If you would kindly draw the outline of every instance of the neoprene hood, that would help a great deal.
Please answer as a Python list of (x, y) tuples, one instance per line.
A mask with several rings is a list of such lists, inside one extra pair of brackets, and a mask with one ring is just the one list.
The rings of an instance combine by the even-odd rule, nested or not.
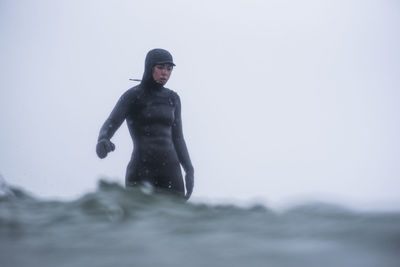
[(146, 83), (152, 80), (152, 70), (155, 65), (160, 64), (169, 64), (173, 66), (175, 66), (172, 55), (166, 50), (157, 48), (157, 49), (150, 50), (147, 54), (145, 60), (145, 70), (144, 72), (142, 81)]

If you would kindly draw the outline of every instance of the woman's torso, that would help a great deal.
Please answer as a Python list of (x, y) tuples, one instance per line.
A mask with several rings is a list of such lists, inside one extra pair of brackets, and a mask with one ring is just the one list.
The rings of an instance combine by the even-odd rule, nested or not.
[(134, 148), (131, 161), (128, 167), (128, 172), (127, 177), (131, 180), (138, 180), (151, 178), (156, 180), (171, 179), (175, 176), (180, 176), (180, 168), (179, 161), (172, 138), (172, 128), (174, 124), (175, 116), (175, 100), (174, 92), (166, 88), (155, 90), (149, 90), (147, 91), (140, 87), (138, 87), (132, 100), (126, 119), (129, 130), (134, 144)]

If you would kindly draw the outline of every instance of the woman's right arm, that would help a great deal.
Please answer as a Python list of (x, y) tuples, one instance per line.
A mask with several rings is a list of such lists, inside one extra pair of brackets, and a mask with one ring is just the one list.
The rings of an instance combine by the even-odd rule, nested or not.
[(111, 113), (104, 123), (100, 130), (98, 141), (96, 148), (97, 155), (101, 158), (106, 157), (108, 152), (115, 150), (115, 146), (110, 140), (114, 134), (121, 125), (125, 119), (132, 103), (133, 95), (133, 89), (130, 89), (122, 95), (113, 109)]

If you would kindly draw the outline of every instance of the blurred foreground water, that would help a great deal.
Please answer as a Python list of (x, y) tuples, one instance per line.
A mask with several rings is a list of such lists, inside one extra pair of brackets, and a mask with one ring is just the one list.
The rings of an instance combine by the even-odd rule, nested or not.
[(334, 205), (320, 204), (300, 205), (284, 211), (277, 212), (260, 205), (245, 208), (232, 205), (214, 205), (185, 202), (168, 196), (146, 194), (139, 190), (126, 190), (118, 184), (100, 180), (97, 190), (73, 201), (46, 201), (33, 197), (22, 190), (5, 185), (0, 186), (0, 267), (23, 266), (57, 267), (66, 266), (83, 267), (96, 266), (209, 266), (293, 266), (300, 267), (359, 266), (400, 267), (400, 213), (366, 212), (358, 212)]

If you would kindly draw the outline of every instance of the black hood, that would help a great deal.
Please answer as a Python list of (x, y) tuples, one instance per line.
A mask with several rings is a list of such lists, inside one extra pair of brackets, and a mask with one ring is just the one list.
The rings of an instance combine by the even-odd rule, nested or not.
[(170, 64), (174, 66), (175, 66), (172, 55), (166, 50), (162, 49), (153, 49), (148, 52), (146, 56), (145, 63), (145, 68), (143, 76), (142, 81), (141, 83), (145, 85), (147, 88), (147, 86), (154, 87), (162, 87), (162, 85), (158, 84), (153, 80), (152, 73), (153, 67), (158, 64)]

